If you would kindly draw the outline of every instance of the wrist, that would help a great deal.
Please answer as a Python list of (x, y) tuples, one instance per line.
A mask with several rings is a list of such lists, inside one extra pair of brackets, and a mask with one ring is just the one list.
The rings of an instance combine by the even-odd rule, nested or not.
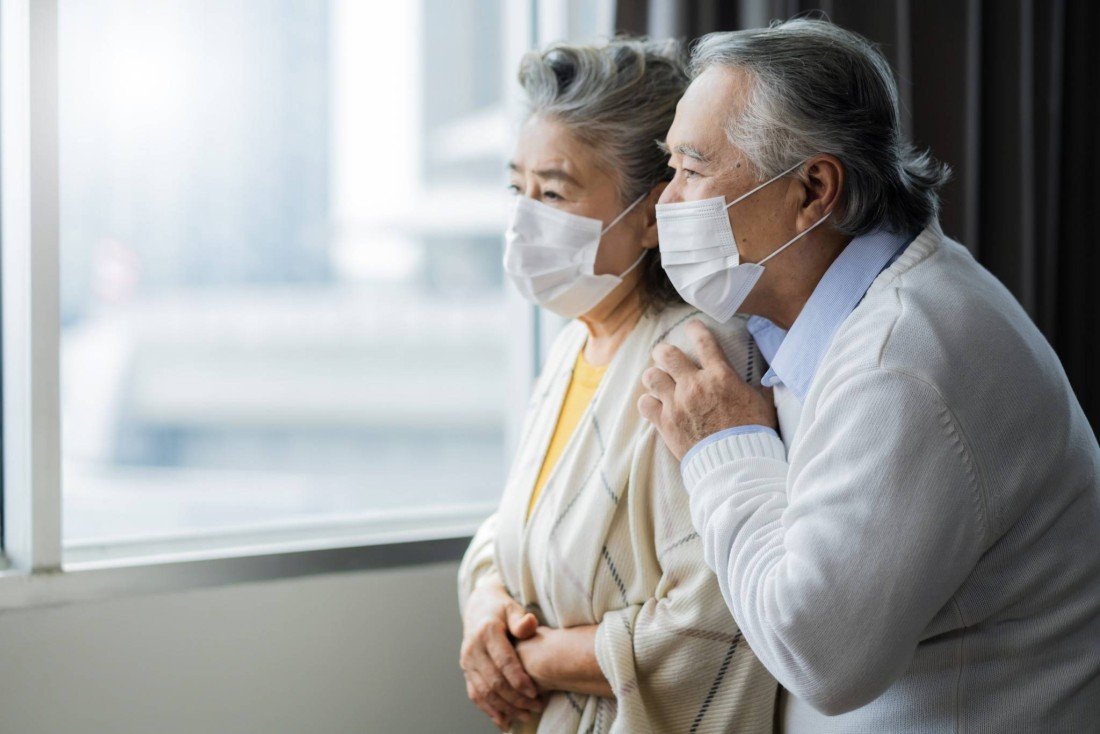
[(571, 690), (567, 667), (570, 652), (563, 645), (568, 642), (564, 631), (556, 628), (540, 627), (535, 635), (525, 640), (517, 641), (516, 646), (525, 670), (541, 691)]
[(473, 588), (462, 611), (462, 618), (465, 626), (482, 622), (487, 617), (503, 617), (503, 611), (507, 604), (513, 601), (499, 582), (495, 583), (490, 580), (483, 584), (480, 580)]
[(522, 641), (518, 644), (528, 646), (529, 650), (525, 664), (528, 673), (536, 683), (541, 690), (559, 690), (561, 683), (556, 669), (555, 660), (557, 656), (554, 652), (559, 630), (545, 627), (540, 629), (535, 637), (527, 641)]

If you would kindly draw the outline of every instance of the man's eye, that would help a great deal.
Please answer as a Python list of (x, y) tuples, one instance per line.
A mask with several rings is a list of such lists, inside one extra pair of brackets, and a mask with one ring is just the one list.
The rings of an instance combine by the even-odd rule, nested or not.
[(684, 179), (689, 179), (689, 180), (699, 175), (698, 173), (692, 170), (687, 168), (683, 168), (681, 172)]
[(555, 192), (551, 191), (543, 191), (543, 198), (552, 201), (558, 201), (563, 200), (561, 196)]

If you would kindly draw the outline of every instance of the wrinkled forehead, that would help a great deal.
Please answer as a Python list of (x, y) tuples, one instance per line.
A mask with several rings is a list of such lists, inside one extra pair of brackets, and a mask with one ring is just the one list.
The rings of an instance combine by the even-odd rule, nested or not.
[(521, 128), (509, 165), (510, 170), (522, 175), (529, 175), (548, 180), (556, 180), (568, 185), (589, 189), (617, 186), (618, 172), (610, 165), (603, 153), (587, 143), (565, 123), (555, 119), (533, 115), (526, 120)]
[(727, 123), (741, 114), (752, 88), (752, 77), (747, 71), (716, 65), (712, 65), (697, 76), (691, 83), (678, 104), (675, 117), (666, 141), (671, 150), (681, 145), (697, 149), (717, 158), (730, 155), (732, 147), (726, 135)]
[(532, 115), (525, 121), (520, 130), (509, 166), (525, 172), (552, 170), (562, 170), (577, 183), (592, 177), (597, 156), (595, 151), (570, 129), (568, 125), (555, 119)]

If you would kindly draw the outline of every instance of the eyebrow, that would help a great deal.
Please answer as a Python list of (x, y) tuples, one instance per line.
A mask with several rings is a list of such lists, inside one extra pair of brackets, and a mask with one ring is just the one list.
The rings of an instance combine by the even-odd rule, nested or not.
[(676, 152), (704, 163), (709, 162), (711, 160), (709, 155), (688, 144), (681, 144), (676, 146)]
[[(571, 176), (562, 169), (558, 168), (546, 168), (532, 171), (536, 176), (543, 179), (558, 180), (567, 183), (579, 186), (579, 183)], [(517, 172), (521, 172), (520, 168), (514, 162), (509, 161), (508, 166), (511, 171)]]
[(677, 153), (691, 158), (704, 163), (710, 162), (710, 156), (691, 145), (686, 143), (678, 144), (673, 150), (668, 146), (667, 141), (661, 140), (657, 142), (658, 147), (666, 154), (671, 155), (674, 149)]

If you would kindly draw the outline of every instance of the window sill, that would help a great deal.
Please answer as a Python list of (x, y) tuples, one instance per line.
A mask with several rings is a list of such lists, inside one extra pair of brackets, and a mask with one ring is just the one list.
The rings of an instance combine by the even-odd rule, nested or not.
[(459, 560), (477, 526), (493, 509), (479, 506), (365, 517), (283, 524), (271, 527), (153, 539), (132, 538), (109, 542), (67, 547), (62, 570), (29, 574), (16, 570), (0, 571), (0, 611), (30, 607), (57, 606), (150, 593), (161, 593), (323, 574), (388, 569)]

